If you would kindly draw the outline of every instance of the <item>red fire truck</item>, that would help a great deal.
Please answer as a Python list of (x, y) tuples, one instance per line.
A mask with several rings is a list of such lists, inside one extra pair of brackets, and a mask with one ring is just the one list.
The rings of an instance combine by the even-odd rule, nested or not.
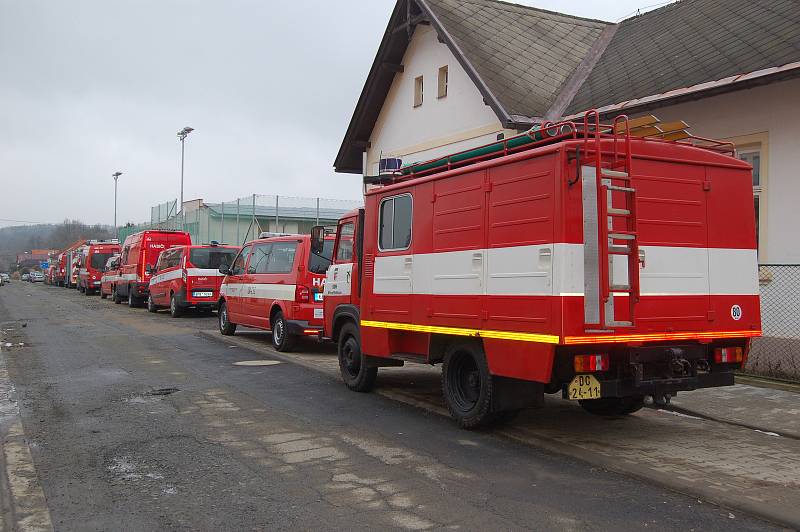
[(126, 299), (130, 307), (137, 307), (149, 297), (149, 282), (152, 270), (156, 263), (161, 252), (166, 249), (174, 246), (191, 245), (191, 238), (189, 233), (180, 231), (158, 230), (146, 230), (131, 235), (126, 238), (122, 247), (119, 274), (119, 278), (114, 284), (112, 290), (112, 298), (116, 304)]
[(86, 240), (80, 240), (75, 242), (59, 254), (57, 258), (57, 268), (55, 276), (55, 283), (59, 286), (72, 288), (76, 286), (73, 281), (76, 273), (73, 267), (78, 256), (77, 253), (79, 249), (86, 244)]
[(287, 351), (292, 349), (298, 338), (305, 336), (318, 336), (322, 328), (322, 291), (333, 245), (333, 238), (323, 239), (320, 250), (315, 254), (310, 251), (310, 235), (289, 235), (271, 236), (264, 232), (259, 240), (248, 242), (230, 266), (219, 270), (226, 275), (220, 290), (219, 313), (219, 328), (222, 335), (233, 335), (238, 325), (258, 328), (272, 332), (272, 344), (278, 351)]
[(78, 290), (86, 295), (90, 295), (100, 291), (101, 280), (104, 269), (109, 258), (120, 252), (120, 246), (118, 240), (113, 239), (111, 240), (93, 240), (87, 241), (87, 247), (83, 249), (83, 253), (80, 259), (80, 268), (78, 276)]
[[(630, 121), (622, 115), (611, 124), (600, 124), (597, 112), (589, 112), (581, 122), (546, 123), (521, 135), (476, 149), (406, 167), (396, 174), (364, 180), (374, 187), (365, 194), (365, 208), (340, 219), (333, 265), (326, 274), (324, 335), (337, 343), (342, 380), (354, 391), (369, 391), (374, 385), (378, 367), (402, 365), (406, 360), (442, 365), (442, 391), (450, 412), (463, 428), (472, 428), (507, 418), (522, 408), (542, 403), (544, 393), (561, 393), (595, 415), (629, 414), (641, 408), (647, 395), (660, 404), (679, 391), (734, 384), (734, 372), (745, 361), (750, 338), (761, 334), (751, 167), (734, 157), (733, 145), (692, 136), (684, 131), (664, 131), (645, 119)], [(314, 228), (313, 247), (322, 245), (321, 228)]]
[[(100, 292), (101, 299), (105, 299), (113, 294), (113, 288), (119, 279), (120, 259), (121, 257), (118, 253), (108, 258), (104, 267), (101, 279)], [(121, 300), (115, 302), (121, 304)]]
[(178, 246), (164, 250), (161, 254), (150, 278), (149, 295), (146, 306), (150, 312), (156, 312), (159, 308), (168, 307), (172, 317), (180, 317), (185, 309), (192, 308), (205, 311), (212, 311), (217, 307), (220, 285), (224, 275), (218, 270), (229, 267), (240, 248), (233, 246), (224, 246), (214, 242), (209, 245)]

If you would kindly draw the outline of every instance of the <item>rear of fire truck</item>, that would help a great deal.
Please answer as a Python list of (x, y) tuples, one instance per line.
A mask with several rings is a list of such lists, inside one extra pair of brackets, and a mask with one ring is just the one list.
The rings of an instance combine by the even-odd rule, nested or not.
[[(566, 265), (562, 274), (583, 280), (583, 296), (564, 294), (562, 301), (563, 320), (560, 343), (556, 349), (551, 387), (559, 386), (565, 399), (578, 400), (587, 411), (602, 415), (628, 414), (642, 407), (647, 396), (662, 404), (681, 391), (734, 384), (734, 371), (744, 365), (751, 338), (761, 333), (756, 238), (751, 166), (737, 159), (732, 145), (703, 139), (699, 142), (668, 142), (666, 135), (692, 138), (682, 130), (639, 137), (624, 119), (605, 129), (596, 121), (587, 128), (592, 134), (567, 144), (566, 152), (571, 176), (564, 191), (565, 202), (576, 204), (581, 215), (580, 223), (564, 224), (564, 242), (582, 242), (582, 265)], [(653, 126), (640, 121), (637, 128), (651, 131)]]

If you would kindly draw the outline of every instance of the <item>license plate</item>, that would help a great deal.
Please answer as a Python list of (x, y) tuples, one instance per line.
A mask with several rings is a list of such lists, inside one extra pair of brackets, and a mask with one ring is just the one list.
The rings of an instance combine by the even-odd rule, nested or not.
[(576, 375), (568, 386), (568, 398), (571, 400), (576, 400), (597, 399), (601, 398), (601, 387), (599, 381), (592, 375)]
[(207, 291), (196, 291), (198, 292), (193, 292), (193, 297), (201, 298), (206, 297), (211, 297), (213, 296), (213, 292)]
[(314, 301), (318, 302), (323, 301), (323, 294), (321, 293), (315, 293), (314, 296)]

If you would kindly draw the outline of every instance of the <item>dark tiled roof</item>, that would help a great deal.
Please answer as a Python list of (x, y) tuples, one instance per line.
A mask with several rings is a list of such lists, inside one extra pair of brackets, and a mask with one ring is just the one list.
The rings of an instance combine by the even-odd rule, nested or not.
[(623, 21), (619, 26), (612, 40), (569, 106), (567, 113), (578, 112), (586, 109), (625, 101), (770, 67), (800, 61), (800, 2), (796, 0), (684, 0)]
[(549, 110), (563, 85), (583, 59), (608, 23), (492, 0), (424, 0), (427, 5), (453, 39), (480, 77), (510, 115), (529, 117), (542, 117)]

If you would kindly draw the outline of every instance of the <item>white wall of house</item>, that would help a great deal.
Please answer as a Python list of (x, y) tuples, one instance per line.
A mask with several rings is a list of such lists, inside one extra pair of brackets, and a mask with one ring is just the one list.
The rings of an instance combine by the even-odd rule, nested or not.
[(761, 169), (759, 259), (760, 263), (800, 263), (800, 238), (797, 231), (800, 226), (800, 161), (800, 78), (712, 97), (655, 110), (654, 114), (663, 121), (684, 120), (691, 126), (690, 131), (699, 136), (733, 140), (740, 150), (761, 149)]
[[(439, 42), (435, 30), (426, 25), (418, 25), (403, 58), (404, 72), (396, 74), (392, 85), (373, 130), (367, 155), (366, 175), (377, 175), (379, 158), (398, 157), (405, 163), (422, 161), (494, 141), (499, 133), (514, 134), (514, 131), (505, 131), (492, 109), (483, 103), (483, 98), (473, 82), (446, 45)], [(446, 97), (438, 98), (438, 70), (444, 66), (448, 67), (448, 88)], [(414, 107), (415, 79), (423, 75), (424, 96), (422, 105)]]

